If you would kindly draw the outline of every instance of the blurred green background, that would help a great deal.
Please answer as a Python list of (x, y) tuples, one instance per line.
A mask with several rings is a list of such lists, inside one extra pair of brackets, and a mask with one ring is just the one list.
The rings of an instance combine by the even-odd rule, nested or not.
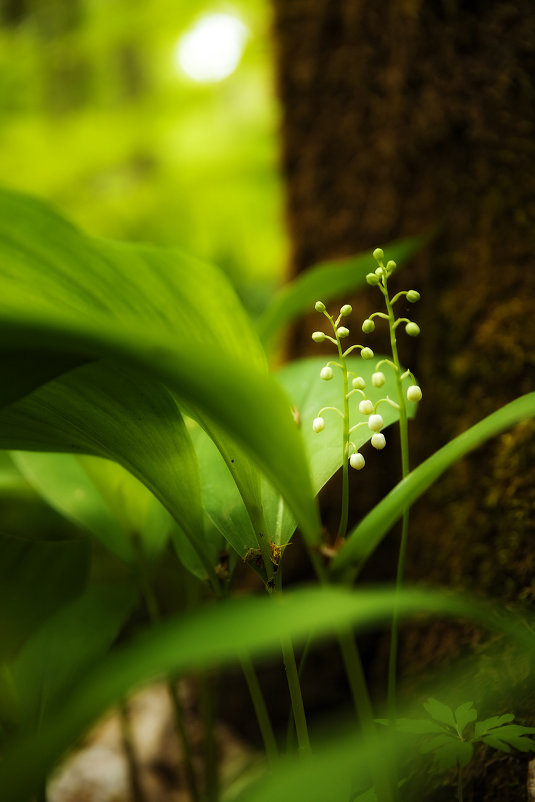
[[(227, 272), (251, 309), (260, 308), (282, 275), (288, 251), (283, 222), (282, 182), (278, 170), (278, 109), (272, 70), (269, 3), (265, 0), (234, 0), (230, 3), (196, 0), (0, 0), (0, 183), (51, 199), (61, 211), (93, 235), (151, 242), (178, 247), (219, 264)], [(218, 82), (204, 83), (191, 79), (177, 63), (177, 44), (208, 14), (227, 14), (240, 19), (247, 29), (243, 54), (234, 72)], [(213, 57), (219, 45), (217, 40), (194, 45), (199, 59)]]

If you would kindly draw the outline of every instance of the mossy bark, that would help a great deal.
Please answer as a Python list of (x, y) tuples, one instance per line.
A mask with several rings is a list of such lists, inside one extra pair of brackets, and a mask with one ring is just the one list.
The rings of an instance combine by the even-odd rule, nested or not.
[[(293, 245), (291, 271), (295, 274), (322, 260), (374, 248), (400, 236), (435, 231), (431, 244), (399, 276), (400, 287), (416, 286), (423, 295), (419, 307), (410, 309), (423, 330), (419, 342), (402, 342), (402, 359), (415, 371), (425, 391), (417, 422), (411, 425), (414, 461), (421, 460), (449, 439), (505, 403), (535, 388), (535, 4), (530, 0), (425, 0), (273, 0), (279, 90), (282, 103), (282, 162), (287, 181), (287, 217)], [(490, 596), (502, 602), (527, 603), (535, 596), (533, 541), (535, 526), (535, 426), (525, 422), (454, 467), (413, 510), (408, 569), (410, 578)], [(406, 638), (405, 671), (435, 661), (445, 650), (450, 655), (480, 635), (436, 639), (436, 628)], [(373, 469), (371, 456), (355, 490), (354, 512), (358, 515), (388, 481), (383, 466)], [(367, 290), (355, 300), (354, 325), (378, 306), (374, 290)], [(295, 327), (289, 347), (293, 356), (309, 351), (309, 327)], [(394, 544), (394, 538), (374, 570), (382, 571)]]

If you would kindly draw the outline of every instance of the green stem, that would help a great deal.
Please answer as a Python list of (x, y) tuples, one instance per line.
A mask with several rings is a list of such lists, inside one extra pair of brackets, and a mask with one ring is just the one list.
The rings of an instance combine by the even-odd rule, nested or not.
[(460, 764), (458, 766), (458, 781), (457, 786), (458, 798), (458, 802), (463, 802), (463, 787), (462, 772), (462, 768)]
[(277, 761), (279, 757), (278, 747), (269, 715), (266, 706), (264, 697), (252, 662), (248, 656), (241, 657), (241, 664), (255, 711), (261, 733), (268, 762), (273, 766)]
[(132, 802), (148, 802), (141, 781), (139, 768), (128, 706), (124, 698), (119, 704), (122, 741), (128, 767), (129, 783)]
[(298, 672), (293, 647), (291, 640), (288, 638), (281, 640), (281, 644), (284, 664), (286, 672), (291, 701), (292, 709), (296, 732), (299, 753), (304, 755), (309, 753), (311, 749), (305, 713)]
[[(403, 510), (402, 528), (396, 576), (396, 596), (392, 618), (388, 673), (388, 713), (391, 723), (395, 721), (397, 704), (396, 697), (398, 652), (399, 638), (399, 612), (397, 599), (403, 583), (408, 538), (409, 520), (409, 508)], [(391, 350), (394, 364), (396, 368), (395, 373), (399, 407), (399, 413), (401, 464), (402, 479), (406, 477), (410, 471), (409, 458), (408, 423), (406, 405), (401, 376), (401, 367), (398, 353), (396, 335), (396, 320), (388, 292), (386, 278), (381, 288), (383, 293), (388, 314)]]
[(218, 752), (215, 731), (214, 697), (207, 673), (202, 672), (199, 677), (199, 692), (201, 715), (203, 723), (204, 735), (205, 767), (205, 797), (206, 802), (218, 802), (219, 794)]
[(337, 540), (342, 540), (345, 536), (347, 531), (349, 502), (349, 430), (350, 426), (349, 415), (349, 405), (348, 394), (349, 390), (348, 381), (348, 373), (347, 364), (336, 328), (333, 323), (340, 362), (342, 367), (343, 387), (343, 396), (344, 400), (343, 411), (342, 459), (342, 486), (341, 513), (337, 536)]
[[(185, 725), (185, 715), (176, 689), (175, 678), (169, 676), (166, 681), (168, 692), (171, 700), (175, 726), (181, 745), (186, 781), (192, 802), (200, 802), (201, 798), (193, 762), (193, 754), (188, 734)], [(156, 596), (146, 568), (146, 563), (142, 543), (135, 533), (132, 537), (132, 543), (136, 558), (137, 578), (150, 620), (154, 624), (161, 622), (161, 614)]]

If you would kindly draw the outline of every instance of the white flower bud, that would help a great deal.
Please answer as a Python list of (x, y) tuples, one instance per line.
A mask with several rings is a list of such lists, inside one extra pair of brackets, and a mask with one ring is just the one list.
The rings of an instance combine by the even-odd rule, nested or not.
[(341, 326), (337, 328), (337, 334), (339, 338), (345, 338), (349, 336), (349, 329), (343, 326)]
[(410, 321), (412, 322), (407, 323), (405, 327), (405, 330), (408, 335), (413, 337), (417, 337), (420, 333), (420, 329), (418, 325), (414, 322)]
[(420, 387), (415, 385), (410, 385), (407, 390), (407, 398), (409, 401), (416, 402), (420, 401), (422, 397), (422, 392)]
[(331, 367), (330, 366), (326, 366), (321, 369), (320, 374), (321, 379), (325, 381), (330, 381), (333, 377), (333, 371)]
[(369, 429), (375, 432), (379, 432), (383, 428), (384, 422), (383, 417), (379, 414), (371, 414), (368, 423)]
[(358, 452), (352, 454), (349, 460), (351, 467), (357, 470), (361, 470), (365, 465), (365, 460), (362, 454)]
[(373, 253), (373, 258), (377, 261), (381, 261), (384, 257), (384, 253), (382, 249), (380, 248), (376, 248)]
[(395, 261), (391, 260), (389, 260), (386, 265), (386, 268), (389, 273), (391, 273), (396, 269), (397, 265)]
[(323, 418), (322, 417), (318, 417), (313, 420), (312, 427), (314, 432), (316, 433), (320, 433), (325, 427), (325, 422)]
[(407, 300), (412, 303), (416, 303), (420, 298), (420, 294), (418, 291), (414, 290), (409, 290), (406, 295)]
[(366, 282), (371, 286), (376, 286), (379, 284), (379, 280), (378, 276), (374, 273), (370, 273), (366, 275)]
[(371, 444), (375, 449), (380, 450), (384, 449), (386, 445), (386, 441), (385, 436), (381, 433), (375, 433), (371, 439)]
[(359, 402), (359, 410), (361, 414), (366, 415), (371, 415), (373, 412), (373, 405), (372, 401), (366, 399)]
[(375, 329), (375, 324), (373, 320), (369, 319), (365, 319), (362, 324), (362, 331), (367, 334), (372, 333)]
[(361, 356), (364, 360), (368, 360), (373, 358), (374, 357), (374, 353), (372, 349), (368, 347), (364, 347), (361, 351)]
[(379, 371), (372, 374), (371, 380), (374, 387), (379, 388), (383, 386), (386, 382), (386, 378), (383, 372)]
[(363, 389), (366, 387), (366, 383), (364, 379), (361, 377), (357, 377), (352, 380), (352, 385), (354, 389)]
[(352, 306), (348, 304), (344, 304), (346, 305), (343, 305), (340, 311), (340, 314), (344, 317), (345, 317), (349, 316), (352, 312)]
[(317, 343), (320, 343), (325, 341), (326, 337), (325, 333), (320, 331), (317, 331), (313, 332), (312, 337), (313, 341)]
[(326, 309), (324, 302), (318, 301), (315, 304), (315, 310), (318, 312), (324, 312)]

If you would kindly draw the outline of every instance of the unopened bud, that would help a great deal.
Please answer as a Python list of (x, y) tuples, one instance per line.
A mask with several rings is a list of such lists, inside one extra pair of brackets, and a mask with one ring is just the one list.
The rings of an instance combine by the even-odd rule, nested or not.
[(380, 450), (384, 449), (386, 445), (386, 440), (383, 434), (379, 432), (374, 434), (371, 439), (371, 444), (375, 449)]
[(337, 334), (339, 338), (345, 338), (349, 336), (349, 329), (343, 326), (341, 326), (337, 328)]
[(357, 377), (352, 380), (352, 385), (354, 389), (363, 389), (366, 387), (366, 383), (364, 379), (361, 377)]
[(358, 452), (352, 454), (349, 460), (351, 467), (357, 470), (361, 470), (365, 465), (365, 460), (362, 454)]
[(397, 265), (395, 261), (391, 260), (389, 260), (386, 265), (386, 268), (389, 273), (391, 273), (396, 269)]
[(323, 418), (322, 417), (318, 417), (313, 420), (312, 427), (314, 432), (316, 433), (320, 433), (325, 427), (325, 422)]
[(340, 311), (340, 314), (344, 317), (345, 317), (349, 316), (352, 312), (352, 307), (350, 304), (347, 304), (343, 305)]
[(318, 312), (324, 312), (326, 309), (324, 302), (318, 301), (315, 304), (315, 310)]
[(361, 414), (366, 415), (370, 415), (373, 411), (374, 407), (372, 401), (367, 399), (363, 399), (359, 404), (359, 410)]
[(383, 427), (384, 423), (383, 417), (379, 414), (374, 414), (369, 416), (368, 422), (368, 426), (371, 430), (375, 432), (379, 432)]
[(383, 372), (379, 371), (372, 374), (371, 380), (374, 387), (379, 388), (383, 386), (386, 382), (386, 378)]
[(374, 357), (374, 353), (372, 349), (368, 347), (364, 347), (361, 351), (361, 356), (364, 360), (368, 360), (373, 358)]
[(375, 324), (373, 320), (371, 319), (365, 319), (362, 324), (362, 331), (367, 334), (372, 333), (375, 329)]
[(373, 253), (373, 258), (377, 261), (381, 261), (384, 257), (384, 253), (382, 249), (380, 248), (376, 248)]
[(420, 329), (418, 325), (414, 322), (409, 322), (405, 327), (405, 331), (409, 336), (413, 337), (417, 337), (420, 333)]
[(371, 286), (377, 286), (379, 283), (379, 279), (377, 275), (373, 272), (366, 275), (366, 282)]
[(410, 385), (407, 390), (407, 400), (414, 402), (419, 402), (422, 397), (422, 391), (420, 387), (415, 385)]
[(330, 366), (326, 366), (321, 369), (320, 374), (321, 379), (327, 381), (331, 380), (333, 377), (333, 371), (331, 367)]
[(415, 290), (409, 290), (406, 295), (407, 300), (412, 303), (415, 303), (420, 300), (420, 296), (421, 297), (419, 292)]
[(313, 332), (312, 337), (313, 341), (317, 343), (321, 343), (325, 341), (326, 337), (325, 333), (320, 331), (317, 331)]

